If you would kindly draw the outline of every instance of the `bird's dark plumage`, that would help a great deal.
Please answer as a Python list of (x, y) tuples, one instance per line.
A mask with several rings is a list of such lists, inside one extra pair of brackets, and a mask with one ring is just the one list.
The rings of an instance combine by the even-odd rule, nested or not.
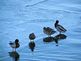
[(31, 33), (29, 36), (30, 41), (31, 40), (34, 40), (36, 37), (34, 33)]
[(57, 32), (58, 30), (61, 34), (61, 32), (66, 32), (67, 30), (62, 26), (58, 24), (59, 22), (60, 21), (56, 20), (55, 25), (54, 23), (56, 30), (57, 28)]
[[(34, 33), (31, 33), (29, 36), (30, 42), (29, 43), (29, 47), (33, 53), (35, 47), (35, 43), (34, 40), (36, 37)], [(31, 40), (32, 40), (32, 41), (31, 42)]]
[(11, 47), (17, 49), (15, 48), (19, 48), (20, 44), (19, 45), (19, 40), (17, 38), (14, 42), (10, 42), (9, 44)]
[(48, 27), (44, 27), (43, 30), (44, 33), (51, 36), (51, 35), (55, 33), (56, 31), (55, 32), (52, 28)]

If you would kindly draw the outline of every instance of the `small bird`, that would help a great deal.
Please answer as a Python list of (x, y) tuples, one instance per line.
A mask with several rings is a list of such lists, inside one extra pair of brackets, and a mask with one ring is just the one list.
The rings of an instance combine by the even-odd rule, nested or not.
[(53, 31), (55, 30), (49, 27), (44, 27), (43, 30), (44, 33), (48, 35), (48, 37), (51, 37), (52, 34), (56, 33), (56, 31)]
[(29, 43), (29, 47), (33, 53), (35, 47), (35, 43), (34, 40), (36, 37), (34, 33), (31, 33), (29, 36), (30, 42)]
[(58, 24), (59, 22), (57, 19), (54, 25), (57, 30), (58, 31), (59, 31), (60, 35), (63, 31), (64, 32), (68, 31), (62, 26)]
[(14, 49), (15, 49), (16, 52), (16, 48), (19, 48), (20, 44), (19, 45), (19, 40), (17, 38), (14, 42), (10, 41), (9, 45)]

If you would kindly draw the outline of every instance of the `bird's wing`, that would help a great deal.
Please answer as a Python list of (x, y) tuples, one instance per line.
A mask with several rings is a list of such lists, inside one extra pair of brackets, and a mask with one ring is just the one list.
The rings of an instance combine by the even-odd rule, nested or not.
[(58, 27), (60, 30), (65, 32), (66, 31), (67, 31), (63, 26), (59, 25), (58, 26)]

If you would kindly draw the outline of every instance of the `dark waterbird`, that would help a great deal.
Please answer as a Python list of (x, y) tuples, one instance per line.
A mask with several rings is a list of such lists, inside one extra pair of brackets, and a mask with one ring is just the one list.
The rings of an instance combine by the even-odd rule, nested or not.
[(52, 37), (50, 36), (56, 32), (57, 31), (53, 31), (55, 30), (49, 27), (45, 27), (44, 26), (43, 31), (47, 36), (48, 34), (48, 37)]
[(33, 53), (35, 47), (35, 43), (34, 40), (36, 37), (34, 33), (31, 33), (29, 36), (30, 42), (29, 43), (29, 47)]
[(20, 44), (19, 45), (19, 40), (17, 38), (14, 42), (10, 41), (9, 45), (14, 49), (15, 49), (16, 52), (16, 48), (19, 48)]
[(13, 52), (9, 52), (9, 56), (14, 60), (12, 61), (19, 61), (19, 57), (20, 57), (19, 53), (15, 51), (11, 51)]
[(62, 25), (59, 25), (59, 21), (57, 19), (54, 25), (57, 30), (57, 32), (58, 30), (60, 34), (67, 31)]

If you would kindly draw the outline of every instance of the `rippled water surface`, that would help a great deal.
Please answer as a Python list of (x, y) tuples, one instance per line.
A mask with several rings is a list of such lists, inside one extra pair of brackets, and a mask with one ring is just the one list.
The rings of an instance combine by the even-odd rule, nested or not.
[[(13, 51), (12, 50), (12, 48), (8, 45), (9, 41), (14, 41), (17, 37), (20, 41), (20, 46), (17, 50), (17, 54), (19, 59), (17, 60), (22, 61), (81, 61), (81, 0), (0, 0), (0, 61), (14, 61), (14, 60), (11, 56), (10, 58), (9, 52)], [(64, 33), (67, 37), (68, 38), (59, 41), (59, 46), (56, 46), (55, 42), (47, 43), (43, 42), (43, 38), (47, 37), (48, 36), (43, 33), (43, 27), (46, 26), (50, 27), (56, 30), (54, 27), (54, 24), (57, 19), (61, 22), (59, 23), (64, 26), (67, 30), (67, 31), (68, 32)], [(33, 31), (36, 35), (36, 39), (34, 40), (36, 44), (35, 51), (32, 53), (28, 47), (29, 39), (28, 37), (30, 33), (32, 33)], [(55, 34), (51, 36), (54, 36), (58, 34), (58, 32)]]

